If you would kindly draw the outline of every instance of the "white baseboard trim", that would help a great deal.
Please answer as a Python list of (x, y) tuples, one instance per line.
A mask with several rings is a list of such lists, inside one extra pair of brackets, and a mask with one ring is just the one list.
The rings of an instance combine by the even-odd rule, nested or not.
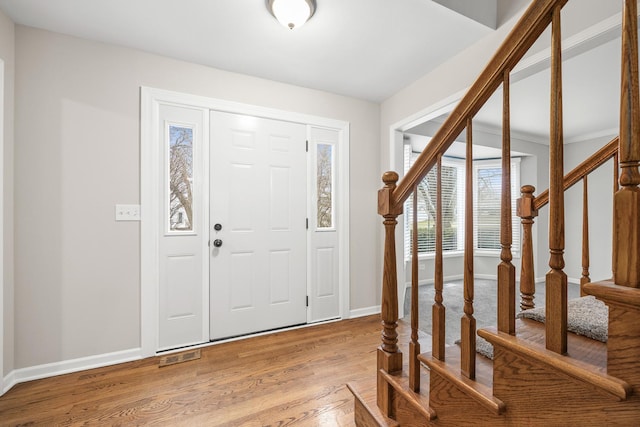
[(10, 389), (15, 385), (17, 384), (15, 377), (15, 371), (11, 371), (8, 375), (5, 376), (3, 380), (4, 382), (4, 386), (2, 390), (0, 390), (0, 396), (7, 392)]
[(3, 393), (7, 391), (16, 384), (29, 381), (75, 372), (108, 366), (116, 364), (142, 359), (140, 347), (133, 349), (98, 355), (34, 366), (32, 367), (16, 369), (9, 373), (5, 378), (5, 385)]
[(352, 310), (350, 312), (350, 317), (348, 318), (353, 318), (362, 317), (370, 315), (379, 314), (381, 313), (381, 307), (379, 304), (378, 306), (374, 306), (368, 307)]
[[(450, 275), (452, 276), (447, 276), (442, 279), (445, 283), (449, 281), (460, 280), (464, 279), (464, 275)], [(433, 278), (429, 279), (422, 279), (418, 281), (418, 285), (420, 286), (425, 285), (430, 285), (435, 283), (433, 282), (435, 282)], [(411, 282), (406, 282), (405, 284), (405, 288), (409, 288), (413, 285), (412, 284)], [(480, 278), (480, 277), (476, 275), (475, 277)], [(491, 278), (495, 279), (495, 276)]]
[(474, 278), (476, 279), (491, 280), (497, 280), (497, 275), (495, 274), (474, 274)]
[[(580, 279), (576, 278), (572, 278), (568, 277), (567, 280), (568, 284), (580, 285)], [(536, 278), (535, 281), (536, 284), (545, 283), (546, 279), (545, 277), (540, 277), (542, 278)]]

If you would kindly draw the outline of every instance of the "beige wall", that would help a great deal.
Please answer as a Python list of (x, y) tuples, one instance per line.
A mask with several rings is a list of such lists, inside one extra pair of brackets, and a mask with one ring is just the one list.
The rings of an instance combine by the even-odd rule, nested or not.
[[(102, 44), (20, 26), (16, 27), (14, 44), (14, 24), (0, 12), (0, 56), (6, 61), (5, 128), (5, 338), (4, 373), (14, 369), (138, 347), (140, 343), (140, 256), (139, 223), (115, 223), (112, 217), (114, 203), (140, 203), (139, 86), (147, 86), (343, 120), (351, 122), (351, 309), (379, 305), (381, 270), (380, 220), (376, 214), (376, 194), (381, 172), (389, 168), (389, 126), (469, 87), (521, 13), (510, 10), (514, 18), (490, 35), (385, 101), (381, 105), (232, 73), (110, 45)], [(566, 37), (619, 11), (619, 3), (585, 0), (580, 2), (580, 14), (568, 14), (563, 32)], [(15, 83), (15, 181), (14, 185), (13, 103), (14, 75)], [(542, 181), (547, 177), (540, 161), (538, 175)], [(540, 218), (537, 224), (545, 228), (545, 218)], [(15, 245), (12, 237), (15, 212)], [(12, 283), (15, 264), (15, 290)]]
[(3, 278), (4, 282), (3, 309), (4, 331), (0, 331), (3, 338), (3, 359), (4, 365), (0, 371), (3, 376), (7, 375), (14, 369), (14, 298), (13, 275), (13, 150), (14, 128), (13, 122), (14, 114), (14, 41), (15, 27), (13, 22), (0, 9), (0, 57), (4, 62), (4, 154), (3, 174), (4, 186), (4, 209), (3, 213), (4, 221), (2, 233), (4, 242), (3, 253)]
[(140, 258), (139, 223), (116, 223), (113, 218), (115, 203), (140, 203), (139, 87), (147, 86), (331, 118), (350, 122), (351, 146), (351, 309), (379, 305), (379, 275), (375, 266), (379, 228), (376, 212), (377, 168), (379, 164), (379, 106), (372, 103), (232, 73), (128, 49), (19, 26), (16, 30), (16, 292), (16, 368), (135, 348), (140, 345)]

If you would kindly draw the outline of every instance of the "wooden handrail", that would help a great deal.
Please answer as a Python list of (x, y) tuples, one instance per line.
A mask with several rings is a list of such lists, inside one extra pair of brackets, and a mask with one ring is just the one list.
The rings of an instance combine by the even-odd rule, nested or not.
[[(563, 185), (564, 191), (570, 188), (585, 177), (614, 156), (618, 151), (618, 137), (616, 137), (588, 158), (567, 174), (565, 175)], [(549, 191), (545, 190), (536, 197), (534, 203), (534, 209), (538, 210), (546, 205), (549, 200)]]
[(435, 164), (439, 154), (444, 154), (465, 127), (468, 119), (474, 116), (502, 83), (505, 72), (509, 72), (520, 60), (551, 22), (552, 11), (558, 6), (563, 7), (568, 0), (539, 0), (533, 2), (525, 12), (479, 76), (433, 137), (428, 145), (418, 157), (413, 166), (399, 183), (392, 193), (392, 207), (400, 207), (409, 198), (416, 186), (420, 183)]

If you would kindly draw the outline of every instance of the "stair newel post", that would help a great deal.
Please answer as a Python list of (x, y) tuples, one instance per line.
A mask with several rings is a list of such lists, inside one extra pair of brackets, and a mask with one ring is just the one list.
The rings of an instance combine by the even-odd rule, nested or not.
[(582, 276), (580, 280), (580, 295), (585, 297), (584, 284), (589, 283), (590, 279), (589, 268), (590, 264), (589, 253), (589, 225), (588, 202), (588, 180), (587, 176), (584, 176), (583, 181), (583, 217), (582, 240)]
[(521, 197), (517, 202), (517, 216), (521, 218), (521, 223), (523, 227), (522, 254), (521, 264), (520, 287), (521, 299), (520, 308), (522, 311), (535, 308), (534, 297), (535, 299), (535, 279), (533, 249), (532, 230), (534, 219), (538, 214), (534, 206), (534, 198), (535, 186), (526, 185), (521, 188)]
[(473, 221), (473, 182), (472, 121), (470, 117), (467, 121), (466, 161), (465, 184), (466, 188), (465, 193), (465, 237), (464, 260), (464, 314), (461, 320), (461, 370), (462, 374), (471, 379), (475, 379), (476, 367), (476, 320), (473, 315), (474, 311), (473, 303), (474, 297), (474, 257)]
[(411, 250), (412, 256), (412, 280), (411, 303), (411, 340), (409, 346), (410, 359), (409, 364), (409, 386), (414, 392), (419, 392), (420, 388), (420, 365), (418, 359), (420, 352), (420, 344), (418, 339), (419, 317), (419, 293), (418, 288), (419, 284), (418, 251), (418, 222), (417, 220), (418, 190), (417, 185), (414, 190), (412, 204), (412, 246)]
[(385, 172), (382, 178), (385, 185), (378, 193), (378, 213), (384, 218), (385, 236), (383, 274), (381, 310), (382, 328), (382, 343), (377, 352), (378, 383), (377, 398), (377, 404), (385, 414), (391, 415), (391, 387), (380, 374), (380, 370), (390, 373), (402, 371), (402, 354), (398, 348), (397, 337), (398, 306), (395, 231), (398, 216), (402, 213), (402, 205), (397, 206), (394, 202), (393, 191), (399, 178), (397, 172)]
[(640, 190), (638, 186), (640, 182), (640, 173), (638, 169), (640, 162), (640, 96), (638, 92), (638, 50), (637, 3), (632, 0), (626, 0), (623, 14), (622, 43), (621, 103), (620, 116), (619, 157), (621, 171), (619, 180), (621, 187), (614, 196), (614, 267), (614, 282), (618, 285), (639, 288), (640, 284)]
[(506, 70), (503, 77), (503, 126), (502, 159), (501, 205), (500, 238), (501, 246), (500, 263), (497, 269), (498, 305), (497, 321), (499, 331), (513, 335), (515, 334), (515, 267), (512, 263), (513, 258), (511, 249), (512, 241), (512, 217), (511, 194), (511, 164), (510, 131), (510, 88), (509, 71)]
[(436, 231), (434, 269), (434, 288), (435, 294), (434, 303), (432, 309), (432, 356), (437, 359), (443, 361), (445, 360), (445, 330), (446, 326), (445, 319), (446, 309), (443, 303), (443, 246), (442, 199), (442, 154), (438, 154), (437, 161), (436, 206)]
[(557, 353), (564, 354), (567, 350), (567, 277), (563, 270), (565, 264), (563, 255), (565, 244), (564, 219), (563, 152), (563, 132), (561, 52), (560, 6), (556, 6), (553, 11), (552, 19), (551, 62), (551, 103), (550, 138), (550, 174), (549, 197), (549, 245), (550, 255), (549, 264), (550, 270), (546, 276), (546, 348)]

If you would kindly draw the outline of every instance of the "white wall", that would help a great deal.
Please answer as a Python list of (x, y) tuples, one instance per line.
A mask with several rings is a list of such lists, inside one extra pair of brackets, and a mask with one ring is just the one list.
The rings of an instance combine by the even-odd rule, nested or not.
[(0, 331), (3, 341), (3, 365), (0, 371), (3, 377), (9, 374), (14, 369), (14, 297), (13, 274), (13, 151), (14, 129), (14, 43), (15, 26), (13, 22), (0, 10), (0, 57), (4, 62), (4, 114), (3, 121), (4, 125), (3, 180), (3, 219), (2, 232), (4, 243), (2, 250), (3, 254), (2, 269), (4, 288), (2, 312), (4, 324), (4, 331)]
[(16, 26), (16, 294), (15, 299), (16, 321), (15, 368), (23, 367), (134, 348), (140, 346), (140, 258), (139, 223), (116, 223), (113, 218), (115, 203), (140, 203), (139, 86), (147, 86), (336, 119), (350, 122), (351, 148), (351, 309), (359, 309), (379, 304), (380, 280), (375, 264), (380, 226), (376, 213), (379, 155), (379, 106), (372, 103), (218, 70), (111, 45), (102, 44), (21, 26)]

